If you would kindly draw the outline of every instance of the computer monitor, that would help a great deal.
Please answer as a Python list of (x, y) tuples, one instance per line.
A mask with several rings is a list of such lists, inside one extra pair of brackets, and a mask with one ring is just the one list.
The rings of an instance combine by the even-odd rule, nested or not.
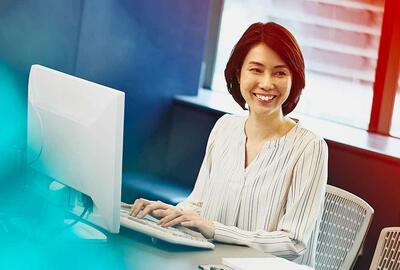
[[(113, 233), (119, 233), (120, 221), (121, 186), (124, 112), (124, 93), (116, 90), (39, 65), (33, 65), (30, 71), (28, 91), (28, 159), (31, 168), (73, 189), (89, 196), (93, 202), (93, 210), (84, 217), (88, 221)], [(78, 199), (76, 204), (71, 207), (72, 212), (79, 215), (84, 209)]]

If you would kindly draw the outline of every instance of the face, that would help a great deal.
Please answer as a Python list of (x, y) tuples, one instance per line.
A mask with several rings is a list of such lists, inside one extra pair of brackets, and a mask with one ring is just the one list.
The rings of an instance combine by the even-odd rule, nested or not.
[(278, 55), (273, 50), (263, 43), (259, 43), (251, 48), (245, 58), (238, 78), (242, 95), (249, 107), (251, 114), (256, 114), (270, 116), (277, 116), (282, 115), (282, 105), (288, 97), (289, 95), (292, 83), (292, 76), (288, 67)]

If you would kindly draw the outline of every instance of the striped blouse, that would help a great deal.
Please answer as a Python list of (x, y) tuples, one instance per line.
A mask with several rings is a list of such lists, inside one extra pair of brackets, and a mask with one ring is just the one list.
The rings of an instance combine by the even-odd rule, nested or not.
[(182, 209), (188, 211), (195, 211), (208, 220), (214, 221), (215, 227), (214, 240), (222, 242), (249, 246), (277, 256), (288, 258), (302, 264), (314, 266), (316, 241), (327, 180), (327, 163), (328, 153), (327, 146), (324, 140), (301, 126), (299, 122), (285, 135), (275, 140), (267, 141), (253, 161), (245, 169), (245, 146), (246, 138), (244, 127), (247, 116), (225, 115), (218, 120), (210, 134), (205, 155), (194, 189), (188, 198), (177, 206)]

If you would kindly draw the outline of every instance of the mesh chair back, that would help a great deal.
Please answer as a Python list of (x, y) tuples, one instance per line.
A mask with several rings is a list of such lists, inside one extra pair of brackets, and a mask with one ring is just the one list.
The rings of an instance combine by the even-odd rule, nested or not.
[(351, 193), (328, 184), (326, 192), (323, 213), (317, 243), (316, 260), (315, 269), (320, 270), (331, 269), (329, 270), (338, 269), (352, 269), (370, 224), (374, 210), (370, 205), (360, 198)]
[(370, 270), (400, 270), (400, 227), (389, 227), (383, 229), (379, 237), (378, 242), (373, 258), (370, 268)]

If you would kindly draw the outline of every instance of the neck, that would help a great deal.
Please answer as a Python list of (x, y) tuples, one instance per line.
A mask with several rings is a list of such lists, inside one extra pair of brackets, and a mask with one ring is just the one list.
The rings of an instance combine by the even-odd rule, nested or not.
[(258, 141), (263, 141), (270, 140), (281, 137), (288, 132), (291, 128), (295, 124), (293, 120), (285, 118), (281, 111), (275, 114), (266, 116), (262, 115), (252, 114), (251, 111), (245, 126), (245, 130), (247, 138)]

